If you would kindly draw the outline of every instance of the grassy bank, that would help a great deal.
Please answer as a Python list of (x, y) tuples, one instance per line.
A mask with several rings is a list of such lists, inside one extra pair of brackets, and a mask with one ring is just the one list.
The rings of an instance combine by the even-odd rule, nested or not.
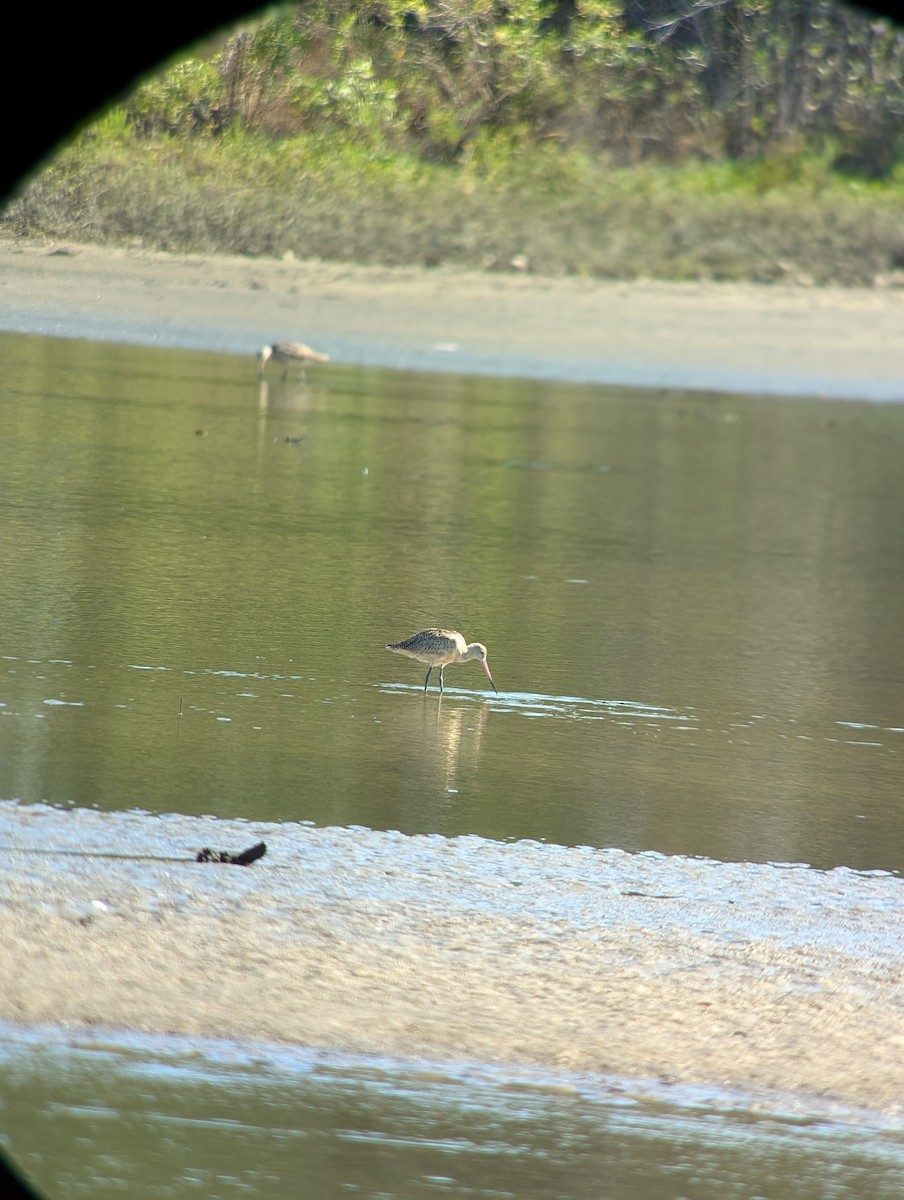
[(6, 213), (0, 227), (13, 234), (207, 253), (310, 257), (369, 264), (458, 266), (609, 278), (713, 279), (858, 284), (899, 279), (904, 268), (904, 36), (828, 0), (744, 0), (690, 6), (685, 16), (663, 24), (660, 0), (571, 0), (430, 3), (426, 0), (313, 0), (272, 14), (231, 37), (210, 57), (186, 60), (138, 87), (46, 168)]
[(374, 153), (350, 143), (338, 148), (322, 136), (298, 136), (276, 142), (238, 130), (221, 139), (132, 139), (114, 113), (46, 168), (7, 212), (0, 228), (11, 234), (196, 252), (309, 257), (374, 264), (459, 266), (610, 278), (789, 280), (864, 285), (895, 276), (904, 266), (904, 178), (873, 182), (841, 178), (820, 158), (771, 157), (744, 164), (608, 167), (605, 162), (549, 142), (531, 149), (488, 138), (457, 165), (431, 164), (397, 153)]

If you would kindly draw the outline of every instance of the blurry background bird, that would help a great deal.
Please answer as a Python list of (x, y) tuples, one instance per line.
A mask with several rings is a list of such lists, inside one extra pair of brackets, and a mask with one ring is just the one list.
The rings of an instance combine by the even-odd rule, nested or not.
[(283, 379), (287, 377), (290, 366), (295, 365), (302, 369), (307, 365), (314, 363), (328, 362), (331, 358), (328, 354), (319, 352), (303, 343), (285, 342), (278, 342), (263, 347), (260, 351), (258, 357), (260, 374), (264, 375), (268, 363), (271, 359), (276, 362), (285, 364)]

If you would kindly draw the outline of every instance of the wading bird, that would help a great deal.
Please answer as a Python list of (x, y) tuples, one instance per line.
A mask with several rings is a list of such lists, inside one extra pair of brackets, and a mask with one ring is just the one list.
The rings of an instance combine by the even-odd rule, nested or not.
[(301, 368), (304, 375), (303, 367), (312, 363), (327, 362), (331, 359), (328, 354), (315, 351), (304, 343), (278, 342), (261, 348), (258, 357), (260, 375), (264, 375), (268, 362), (272, 359), (276, 362), (285, 364), (284, 379), (288, 374), (289, 367), (295, 365)]
[(418, 660), (429, 665), (424, 686), (425, 693), (433, 667), (439, 667), (440, 692), (443, 693), (443, 673), (445, 665), (478, 659), (494, 690), (498, 694), (487, 661), (487, 648), (481, 643), (467, 643), (458, 631), (430, 628), (415, 634), (403, 641), (387, 645), (386, 649)]

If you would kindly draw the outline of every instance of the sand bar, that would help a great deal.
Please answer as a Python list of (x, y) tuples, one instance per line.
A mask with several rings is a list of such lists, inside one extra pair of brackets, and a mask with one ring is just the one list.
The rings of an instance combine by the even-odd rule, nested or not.
[[(293, 1043), (335, 1051), (644, 1078), (717, 1089), (796, 1112), (853, 1113), (867, 1110), (904, 1125), (904, 979), (901, 972), (900, 879), (887, 874), (691, 860), (618, 851), (332, 828), (21, 806), (0, 802), (0, 1020)], [(238, 851), (263, 838), (269, 853), (250, 868), (192, 862), (202, 845)]]

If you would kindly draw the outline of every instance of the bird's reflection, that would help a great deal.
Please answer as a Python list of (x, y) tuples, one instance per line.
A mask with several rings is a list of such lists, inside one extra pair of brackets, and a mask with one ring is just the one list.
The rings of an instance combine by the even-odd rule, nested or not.
[(457, 790), (477, 773), (490, 709), (489, 703), (484, 702), (476, 709), (470, 704), (463, 705), (440, 694), (434, 702), (423, 707), (425, 733), (430, 728), (429, 738), (435, 761), (441, 765), (446, 790)]

